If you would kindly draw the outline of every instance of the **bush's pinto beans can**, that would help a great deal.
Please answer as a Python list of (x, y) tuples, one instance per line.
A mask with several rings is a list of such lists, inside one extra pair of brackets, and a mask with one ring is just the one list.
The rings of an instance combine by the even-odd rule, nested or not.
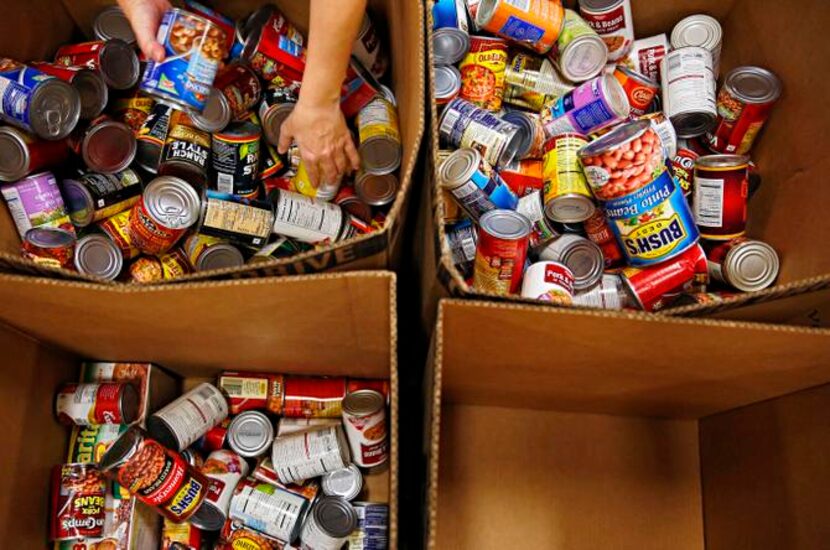
[(545, 215), (551, 220), (564, 223), (581, 222), (591, 217), (596, 208), (582, 168), (577, 151), (588, 143), (587, 137), (577, 134), (561, 134), (546, 140), (543, 170)]
[(327, 241), (337, 242), (355, 234), (356, 229), (353, 224), (354, 218), (337, 205), (308, 197), (299, 193), (276, 189), (272, 191), (271, 200), (275, 207), (276, 216), (273, 227), (273, 234), (288, 237), (304, 243), (314, 244)]
[(8, 58), (0, 58), (0, 120), (34, 134), (43, 139), (59, 140), (68, 136), (75, 127), (80, 117), (81, 101), (77, 91), (67, 82)]
[(537, 114), (516, 110), (510, 110), (502, 115), (502, 120), (515, 124), (518, 128), (519, 141), (517, 149), (516, 159), (541, 159), (544, 155), (544, 146), (546, 138), (541, 119)]
[(605, 67), (608, 56), (608, 49), (605, 42), (589, 24), (573, 10), (565, 9), (563, 26), (555, 44), (549, 54), (551, 58), (557, 65), (562, 75), (567, 79), (573, 82), (583, 82), (597, 76)]
[(520, 199), (516, 211), (526, 216), (531, 223), (532, 228), (529, 237), (529, 246), (534, 249), (559, 236), (559, 234), (545, 216), (544, 208), (541, 191), (536, 190), (529, 194), (524, 196)]
[(472, 276), (475, 258), (478, 234), (471, 220), (465, 219), (446, 227), (445, 231), (447, 243), (455, 266), (460, 272), (463, 278), (467, 279)]
[(671, 122), (663, 113), (650, 113), (639, 117), (638, 120), (649, 120), (652, 129), (656, 133), (660, 141), (664, 154), (667, 159), (671, 159), (675, 157), (678, 147), (678, 142), (677, 135)]
[(255, 198), (259, 193), (259, 185), (258, 178), (260, 162), (260, 140), (262, 132), (259, 126), (251, 122), (235, 122), (223, 130), (212, 135), (212, 157), (211, 155), (214, 188), (220, 192), (232, 194), (248, 198)]
[(342, 408), (343, 412), (343, 423), (349, 444), (353, 463), (363, 468), (373, 469), (387, 462), (389, 451), (386, 416), (386, 400), (382, 394), (369, 388), (348, 393), (343, 400)]
[(177, 8), (171, 8), (164, 13), (157, 34), (157, 40), (165, 49), (165, 58), (162, 62), (148, 61), (140, 86), (141, 90), (156, 97), (160, 100), (190, 111), (202, 112), (219, 68), (220, 63), (227, 53), (227, 38), (223, 29), (208, 19)]
[(708, 146), (715, 152), (726, 153), (745, 154), (749, 152), (756, 136), (769, 116), (771, 110), (782, 92), (781, 82), (773, 73), (760, 67), (746, 66), (735, 68), (727, 74), (717, 98), (717, 119), (714, 127), (707, 135)]
[(298, 537), (303, 524), (311, 507), (311, 500), (304, 495), (284, 487), (256, 481), (251, 479), (244, 479), (238, 483), (230, 504), (229, 517), (249, 528), (284, 542), (293, 541)]
[(515, 158), (519, 145), (518, 127), (514, 124), (505, 121), (493, 113), (478, 107), (460, 98), (456, 98), (447, 105), (442, 114), (439, 123), (439, 134), (443, 142), (458, 148), (475, 148), (482, 152), (484, 159), (493, 166), (507, 164)]
[(672, 49), (676, 50), (686, 47), (701, 47), (710, 52), (713, 62), (712, 68), (715, 80), (718, 76), (723, 32), (720, 24), (715, 18), (708, 15), (701, 14), (688, 16), (677, 23), (671, 33), (670, 41)]
[(295, 483), (346, 467), (350, 462), (349, 445), (340, 426), (333, 426), (289, 435), (275, 439), (272, 451), (272, 460), (280, 482), (286, 484)]
[(158, 171), (164, 145), (167, 139), (170, 128), (171, 116), (176, 111), (171, 107), (162, 103), (155, 103), (150, 113), (142, 124), (136, 135), (137, 147), (135, 162), (143, 169), (154, 174)]
[(136, 45), (136, 38), (132, 30), (130, 23), (122, 9), (118, 6), (110, 6), (100, 11), (93, 22), (93, 33), (96, 39), (104, 41), (115, 39), (119, 39), (130, 45)]
[(626, 267), (620, 273), (622, 282), (636, 306), (645, 311), (655, 311), (665, 306), (667, 298), (674, 294), (692, 289), (696, 286), (704, 286), (708, 280), (707, 261), (704, 252), (700, 245), (694, 245), (683, 253), (669, 261), (657, 265), (644, 268)]
[(483, 214), (478, 222), (480, 227), (474, 270), (474, 287), (478, 290), (501, 295), (517, 294), (520, 289), (532, 226), (530, 221), (522, 214), (510, 210), (498, 209)]
[(462, 84), (461, 72), (455, 67), (451, 65), (440, 65), (433, 68), (433, 77), (434, 95), (435, 101), (438, 106), (444, 106), (459, 95)]
[(602, 252), (598, 245), (580, 235), (572, 234), (563, 234), (546, 245), (538, 254), (540, 260), (558, 262), (569, 268), (573, 277), (573, 287), (577, 290), (584, 290), (593, 286), (602, 278), (604, 263)]
[(118, 90), (125, 90), (133, 87), (139, 80), (139, 62), (138, 57), (133, 46), (116, 37), (105, 41), (101, 40), (63, 46), (58, 49), (55, 55), (55, 62), (62, 65), (73, 66), (85, 66), (93, 70), (100, 72), (109, 87)]
[(590, 240), (599, 246), (602, 252), (606, 268), (611, 268), (618, 267), (624, 263), (624, 256), (619, 244), (609, 226), (607, 218), (602, 208), (596, 208), (594, 212), (583, 224), (586, 236)]
[(31, 66), (44, 73), (52, 75), (71, 84), (78, 92), (81, 102), (80, 118), (88, 120), (96, 117), (101, 114), (107, 105), (108, 99), (108, 87), (101, 73), (86, 66), (69, 66), (61, 64), (42, 62), (32, 62)]
[(62, 229), (44, 227), (42, 228), (33, 228), (27, 231), (21, 245), (21, 250), (23, 257), (41, 265), (69, 269), (73, 264), (74, 254), (76, 243), (76, 236)]
[(632, 304), (627, 292), (624, 287), (621, 279), (619, 275), (611, 273), (605, 273), (598, 283), (589, 289), (574, 294), (572, 304), (609, 310), (620, 310)]
[(750, 292), (764, 289), (771, 285), (777, 277), (779, 270), (779, 259), (777, 254), (771, 246), (763, 242), (741, 237), (730, 241), (713, 245), (708, 251), (708, 271), (712, 278), (745, 292)]
[(402, 155), (402, 148), (399, 127), (397, 110), (394, 104), (383, 97), (378, 97), (370, 102), (359, 111), (355, 123), (358, 129), (359, 139), (359, 153), (363, 170), (371, 174), (382, 175), (393, 173), (400, 167)]
[(122, 434), (112, 445), (101, 458), (98, 464), (101, 471), (113, 477), (127, 491), (145, 504), (158, 510), (163, 516), (176, 523), (180, 523), (187, 520), (196, 512), (206, 496), (209, 482), (203, 474), (184, 460), (179, 453), (164, 446), (152, 438), (142, 428), (132, 427)]
[(258, 75), (249, 67), (241, 63), (232, 63), (224, 68), (217, 76), (203, 111), (192, 115), (194, 124), (206, 131), (215, 132), (222, 130), (233, 120), (241, 120), (251, 108), (259, 102), (262, 96), (262, 87)]
[(716, 107), (715, 90), (716, 80), (713, 72), (711, 52), (703, 48), (690, 46), (677, 49), (667, 54), (661, 63), (662, 85), (662, 101), (665, 115), (671, 120), (678, 137), (689, 138), (703, 135), (713, 127), (717, 112)]
[(131, 244), (146, 254), (161, 254), (169, 250), (184, 234), (192, 226), (198, 221), (201, 209), (201, 198), (195, 189), (182, 179), (163, 175), (151, 181), (145, 188), (141, 198), (131, 209), (129, 235)]
[(158, 169), (158, 175), (176, 176), (183, 179), (197, 187), (205, 186), (208, 179), (208, 161), (210, 157), (211, 145), (211, 134), (195, 127), (189, 115), (183, 111), (172, 111), (169, 128)]
[(62, 140), (54, 141), (43, 140), (10, 126), (0, 127), (0, 181), (16, 181), (44, 168), (63, 164), (68, 157), (68, 148), (66, 142)]
[(228, 517), (231, 499), (239, 482), (248, 474), (249, 465), (242, 457), (230, 450), (220, 449), (212, 452), (206, 459), (200, 471), (207, 477), (209, 483), (205, 498), (202, 504), (190, 519), (190, 523), (201, 529), (208, 531), (217, 531), (221, 529)]
[(135, 171), (129, 168), (114, 174), (102, 174), (91, 172), (83, 174), (76, 178), (65, 179), (61, 183), (61, 187), (68, 211), (73, 223), (77, 227), (84, 227), (129, 209), (138, 201), (142, 191), (141, 187), (142, 181)]
[(115, 121), (106, 115), (101, 115), (89, 123), (86, 128), (77, 128), (69, 138), (69, 143), (72, 148), (83, 160), (89, 170), (102, 173), (115, 173), (126, 169), (132, 162), (136, 154), (137, 147), (135, 135), (130, 127), (123, 123)]
[(459, 65), (462, 81), (462, 85), (459, 96), (477, 106), (495, 112), (501, 109), (504, 90), (505, 69), (508, 58), (508, 46), (506, 40), (500, 38), (472, 36), (470, 40), (470, 46), (469, 51)]
[(303, 547), (318, 550), (340, 550), (353, 531), (357, 528), (357, 514), (349, 502), (339, 497), (325, 496), (316, 501), (303, 527), (300, 537)]
[(503, 102), (540, 113), (545, 105), (574, 89), (574, 85), (561, 78), (552, 63), (547, 58), (536, 56), (521, 52), (514, 53), (506, 67), (505, 74), (506, 85)]
[(350, 501), (356, 499), (363, 487), (363, 476), (361, 472), (355, 464), (350, 464), (348, 467), (325, 474), (321, 479), (321, 489), (326, 496), (335, 496)]
[(216, 191), (208, 191), (202, 204), (202, 211), (197, 230), (202, 234), (220, 238), (245, 247), (258, 248), (266, 244), (271, 233), (275, 218), (273, 206), (265, 201), (250, 200), (238, 196)]
[(573, 285), (574, 277), (570, 269), (563, 264), (551, 261), (541, 261), (530, 265), (526, 270), (523, 278), (521, 296), (527, 298), (549, 302), (561, 305), (571, 305), (574, 289)]
[(707, 155), (696, 158), (694, 166), (694, 186), (693, 211), (695, 220), (702, 237), (709, 240), (727, 241), (744, 235), (746, 230), (748, 193), (749, 193), (749, 157), (741, 155)]
[(528, 0), (520, 3), (508, 0), (482, 0), (477, 7), (476, 23), (479, 28), (497, 35), (542, 54), (547, 53), (554, 45), (559, 36), (564, 20), (564, 11), (560, 0)]
[(469, 23), (464, 0), (436, 0), (433, 4), (432, 12), (433, 18), (433, 24), (432, 41), (434, 62), (436, 66), (457, 64), (470, 49)]
[(132, 424), (138, 417), (140, 401), (138, 393), (133, 385), (125, 383), (103, 382), (101, 383), (77, 383), (63, 384), (57, 395), (55, 405), (58, 419), (65, 424), (84, 426), (107, 424)]
[(608, 52), (607, 57), (610, 63), (624, 58), (630, 52), (634, 39), (633, 19), (630, 0), (583, 0), (579, 2), (580, 16), (593, 28), (606, 44)]
[(63, 229), (74, 235), (75, 230), (68, 214), (55, 177), (51, 172), (44, 172), (39, 174), (35, 174), (13, 183), (6, 184), (0, 187), (0, 192), (5, 200), (21, 239), (25, 237), (26, 232), (32, 228), (49, 227)]
[(202, 383), (150, 416), (147, 420), (147, 430), (155, 439), (171, 449), (179, 451), (189, 447), (210, 429), (227, 418), (229, 412), (227, 400), (219, 389), (208, 383)]
[(565, 133), (576, 133), (587, 135), (620, 122), (630, 115), (630, 107), (625, 91), (619, 81), (610, 75), (601, 75), (584, 83), (562, 96), (553, 103), (542, 109), (542, 120), (548, 138)]
[(240, 456), (247, 458), (255, 458), (266, 453), (272, 445), (274, 440), (274, 430), (270, 419), (261, 412), (252, 410), (236, 415), (227, 428), (227, 442), (229, 447)]
[(655, 96), (660, 88), (659, 84), (655, 82), (627, 67), (618, 65), (614, 71), (614, 76), (620, 83), (625, 91), (627, 97), (631, 108), (631, 116), (637, 116), (644, 115), (650, 107)]
[(481, 155), (475, 148), (461, 148), (450, 154), (439, 167), (438, 176), (444, 189), (451, 193), (456, 202), (473, 220), (478, 221), (483, 214), (494, 209), (499, 208), (514, 210), (518, 204), (518, 197), (501, 178), (483, 159)]
[(218, 238), (197, 233), (193, 233), (184, 242), (183, 249), (187, 256), (190, 264), (194, 271), (202, 271), (240, 266), (244, 264), (244, 257), (240, 250), (233, 245)]
[(51, 483), (50, 541), (71, 541), (80, 539), (99, 537), (103, 535), (106, 514), (105, 503), (107, 484), (100, 471), (94, 464), (82, 463), (56, 465), (52, 470)]
[[(351, 502), (359, 520), (357, 527), (348, 538), (349, 550), (370, 550), (388, 547), (389, 506), (383, 503), (363, 502)], [(471, 4), (473, 0), (469, 0)]]

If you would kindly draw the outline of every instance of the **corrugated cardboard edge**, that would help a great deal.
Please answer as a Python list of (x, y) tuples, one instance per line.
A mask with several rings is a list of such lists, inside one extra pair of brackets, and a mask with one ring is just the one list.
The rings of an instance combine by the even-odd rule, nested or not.
[(389, 286), (390, 352), (390, 385), (392, 392), (390, 403), (391, 428), (390, 446), (391, 452), (389, 470), (390, 474), (389, 483), (389, 520), (388, 547), (393, 550), (398, 550), (398, 529), (399, 455), (399, 391), (398, 358), (397, 350), (398, 346), (397, 290), (396, 283), (397, 279), (395, 273), (389, 273)]

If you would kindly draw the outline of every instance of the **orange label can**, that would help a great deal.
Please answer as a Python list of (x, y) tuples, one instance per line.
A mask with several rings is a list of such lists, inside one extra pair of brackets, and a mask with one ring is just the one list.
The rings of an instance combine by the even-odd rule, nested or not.
[(480, 3), (476, 15), (476, 24), (482, 29), (544, 54), (548, 52), (556, 42), (562, 29), (564, 18), (564, 9), (560, 0), (485, 0)]
[(460, 63), (460, 69), (462, 84), (459, 96), (480, 107), (492, 111), (497, 111), (501, 109), (505, 86), (505, 74), (508, 55), (507, 41), (499, 38), (471, 36), (470, 41), (470, 47), (469, 52)]

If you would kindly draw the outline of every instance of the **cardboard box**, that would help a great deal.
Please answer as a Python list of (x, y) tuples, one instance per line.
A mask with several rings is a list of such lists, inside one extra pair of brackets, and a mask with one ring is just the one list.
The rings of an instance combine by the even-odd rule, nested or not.
[[(751, 198), (748, 215), (748, 236), (766, 241), (775, 248), (781, 258), (781, 270), (775, 286), (764, 291), (739, 295), (720, 304), (702, 305), (666, 310), (665, 315), (702, 315), (722, 312), (727, 318), (742, 316), (735, 307), (830, 288), (830, 256), (823, 245), (830, 239), (830, 219), (818, 205), (830, 204), (830, 188), (824, 184), (826, 168), (825, 152), (830, 146), (830, 110), (816, 107), (816, 98), (830, 96), (830, 79), (819, 76), (815, 68), (830, 56), (830, 44), (821, 38), (825, 31), (824, 21), (830, 20), (830, 3), (822, 0), (803, 0), (787, 3), (770, 0), (691, 0), (669, 4), (646, 0), (631, 0), (636, 37), (644, 37), (670, 32), (676, 22), (688, 15), (703, 13), (716, 17), (724, 30), (721, 72), (746, 64), (759, 65), (771, 69), (782, 80), (784, 92), (757, 140), (751, 154), (763, 179), (760, 190)], [(497, 299), (518, 303), (528, 303), (516, 297), (502, 298), (477, 291), (467, 285), (452, 262), (444, 231), (444, 215), (451, 206), (441, 192), (435, 170), (435, 158), (439, 147), (436, 105), (431, 83), (426, 92), (431, 109), (427, 141), (430, 152), (426, 170), (430, 195), (422, 204), (421, 231), (425, 238), (433, 235), (435, 255), (420, 257), (425, 299), (432, 305), (446, 292), (456, 297)], [(428, 67), (432, 67), (432, 0), (427, 0), (427, 27)], [(783, 317), (800, 318), (810, 315), (811, 307), (789, 301), (788, 305), (799, 309)], [(434, 289), (436, 280), (444, 289)], [(756, 310), (761, 317), (765, 310)]]
[(53, 418), (54, 389), (62, 382), (76, 378), (78, 365), (83, 358), (104, 357), (114, 361), (148, 360), (184, 378), (184, 388), (213, 377), (231, 366), (245, 371), (390, 379), (390, 460), (388, 470), (368, 478), (366, 500), (390, 503), (390, 548), (397, 548), (398, 432), (398, 386), (396, 348), (395, 275), (387, 272), (355, 273), (252, 279), (145, 288), (106, 286), (22, 276), (2, 276), (0, 283), (0, 373), (0, 425), (4, 434), (4, 452), (0, 454), (0, 537), (7, 548), (40, 548), (46, 546), (50, 467), (65, 458), (68, 430)]
[[(194, 273), (167, 283), (234, 277), (277, 276), (339, 270), (386, 269), (398, 265), (402, 247), (408, 197), (424, 131), (424, 68), (423, 3), (403, 0), (372, 0), (368, 8), (375, 17), (376, 28), (389, 49), (391, 86), (396, 95), (403, 150), (399, 191), (384, 227), (379, 231), (340, 243), (329, 245), (289, 258), (235, 268)], [(15, 58), (22, 61), (50, 59), (58, 46), (79, 39), (80, 31), (90, 37), (93, 20), (101, 9), (116, 2), (103, 0), (12, 0), (2, 4), (6, 15), (0, 23), (0, 55)], [(20, 258), (20, 240), (6, 207), (0, 208), (0, 269), (18, 272), (37, 273), (60, 278), (97, 281), (71, 271), (46, 268)], [(309, 3), (284, 0), (274, 2), (304, 33), (307, 29)], [(263, 4), (264, 0), (245, 0), (222, 3), (217, 7), (226, 15), (233, 18), (243, 17)]]
[(528, 548), (597, 549), (649, 549), (824, 548), (830, 538), (830, 523), (825, 505), (830, 494), (830, 470), (825, 466), (830, 447), (830, 330), (747, 323), (639, 317), (623, 319), (591, 311), (562, 310), (449, 299), (441, 302), (429, 366), (426, 450), (429, 458), (426, 548), (434, 549), (497, 549), (514, 540)]

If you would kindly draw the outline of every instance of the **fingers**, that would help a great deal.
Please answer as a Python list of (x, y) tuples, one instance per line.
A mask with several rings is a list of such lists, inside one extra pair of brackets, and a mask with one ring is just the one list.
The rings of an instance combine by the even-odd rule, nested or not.
[(360, 157), (357, 151), (352, 139), (348, 139), (346, 144), (344, 148), (350, 164), (353, 171), (359, 171), (361, 163)]
[(286, 154), (294, 138), (294, 133), (290, 124), (291, 118), (290, 114), (283, 122), (281, 125), (277, 151), (281, 154)]
[(159, 6), (145, 0), (120, 0), (120, 4), (130, 22), (138, 44), (141, 50), (148, 59), (159, 62), (164, 60), (164, 49), (158, 42), (156, 37), (162, 13), (170, 4), (164, 3)]
[(319, 165), (321, 169), (323, 182), (330, 183), (336, 182), (339, 180), (340, 172), (338, 169), (337, 163), (334, 159), (339, 155), (335, 153), (324, 155), (320, 160)]
[(315, 188), (319, 187), (320, 179), (320, 170), (316, 161), (317, 160), (310, 160), (303, 156), (303, 163), (311, 185)]

